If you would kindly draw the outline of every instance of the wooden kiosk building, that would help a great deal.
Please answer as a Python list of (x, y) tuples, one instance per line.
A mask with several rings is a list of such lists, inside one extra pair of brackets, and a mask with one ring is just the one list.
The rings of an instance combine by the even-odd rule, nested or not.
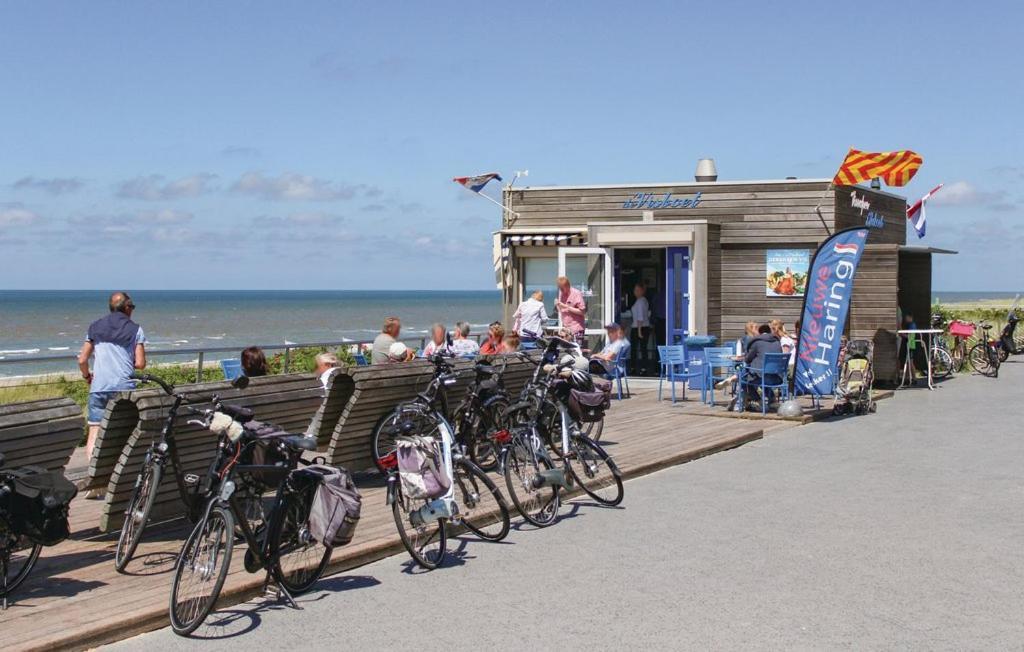
[[(798, 281), (802, 257), (808, 260), (828, 232), (861, 225), (870, 229), (868, 244), (856, 277), (847, 334), (874, 340), (878, 380), (897, 379), (896, 339), (900, 310), (909, 311), (925, 324), (930, 311), (932, 254), (939, 250), (906, 246), (906, 198), (868, 187), (831, 187), (828, 179), (768, 181), (726, 181), (649, 184), (504, 188), (502, 229), (495, 234), (495, 266), (503, 296), (506, 323), (520, 301), (535, 289), (543, 289), (549, 314), (554, 315), (555, 277), (565, 274), (587, 299), (587, 335), (594, 347), (604, 335), (603, 324), (616, 320), (628, 328), (634, 283), (642, 280), (647, 286), (658, 344), (677, 342), (690, 334), (711, 334), (726, 342), (741, 337), (745, 322), (781, 318), (791, 331), (801, 312), (802, 294), (778, 295), (769, 289), (772, 260), (794, 260)], [(820, 203), (821, 219), (814, 209)]]

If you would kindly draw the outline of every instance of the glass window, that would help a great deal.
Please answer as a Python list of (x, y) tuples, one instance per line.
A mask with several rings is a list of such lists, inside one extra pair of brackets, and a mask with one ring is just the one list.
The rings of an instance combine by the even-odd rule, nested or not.
[(565, 257), (566, 275), (572, 285), (580, 290), (583, 295), (586, 305), (586, 315), (585, 319), (586, 329), (601, 332), (604, 326), (604, 316), (605, 260), (603, 254), (567, 254)]
[(544, 302), (549, 317), (557, 317), (554, 307), (554, 302), (557, 295), (556, 280), (558, 273), (558, 265), (557, 258), (523, 258), (523, 299), (528, 298), (535, 290), (541, 290), (544, 294)]

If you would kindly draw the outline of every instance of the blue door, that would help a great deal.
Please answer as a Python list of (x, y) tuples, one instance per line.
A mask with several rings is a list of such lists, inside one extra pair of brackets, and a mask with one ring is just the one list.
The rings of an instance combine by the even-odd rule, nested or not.
[(689, 274), (690, 260), (688, 247), (668, 247), (666, 261), (666, 343), (670, 345), (682, 344), (685, 337), (689, 334), (688, 330), (689, 300)]

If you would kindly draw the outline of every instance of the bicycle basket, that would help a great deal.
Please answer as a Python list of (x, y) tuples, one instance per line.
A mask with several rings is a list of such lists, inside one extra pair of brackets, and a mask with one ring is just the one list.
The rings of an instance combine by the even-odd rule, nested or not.
[(251, 421), (245, 424), (245, 432), (242, 439), (243, 451), (239, 458), (239, 465), (272, 466), (276, 468), (249, 472), (245, 473), (252, 481), (265, 486), (277, 486), (293, 467), (292, 452), (274, 437), (286, 433), (283, 429), (275, 425), (257, 421)]
[(973, 337), (975, 329), (974, 325), (957, 320), (955, 320), (949, 324), (949, 331), (951, 335), (962, 337)]
[(47, 546), (55, 545), (69, 537), (68, 506), (77, 494), (77, 488), (61, 474), (36, 467), (25, 467), (12, 473), (14, 478), (10, 504), (11, 515), (10, 520), (11, 526), (15, 533), (23, 535), (33, 542)]
[(578, 421), (586, 423), (599, 421), (604, 418), (605, 412), (610, 406), (610, 396), (602, 390), (589, 392), (571, 389), (568, 402), (570, 413)]

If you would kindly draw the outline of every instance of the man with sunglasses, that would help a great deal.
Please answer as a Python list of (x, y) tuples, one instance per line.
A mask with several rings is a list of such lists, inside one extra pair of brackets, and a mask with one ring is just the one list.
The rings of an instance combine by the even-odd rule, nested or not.
[[(142, 328), (130, 319), (135, 306), (127, 292), (114, 292), (109, 299), (109, 314), (91, 324), (78, 359), (79, 367), (83, 377), (90, 385), (88, 404), (88, 434), (86, 448), (87, 459), (91, 459), (100, 424), (107, 402), (120, 391), (133, 389), (135, 385), (130, 376), (136, 371), (146, 367), (145, 338)], [(91, 372), (89, 366), (89, 359), (94, 358)]]

